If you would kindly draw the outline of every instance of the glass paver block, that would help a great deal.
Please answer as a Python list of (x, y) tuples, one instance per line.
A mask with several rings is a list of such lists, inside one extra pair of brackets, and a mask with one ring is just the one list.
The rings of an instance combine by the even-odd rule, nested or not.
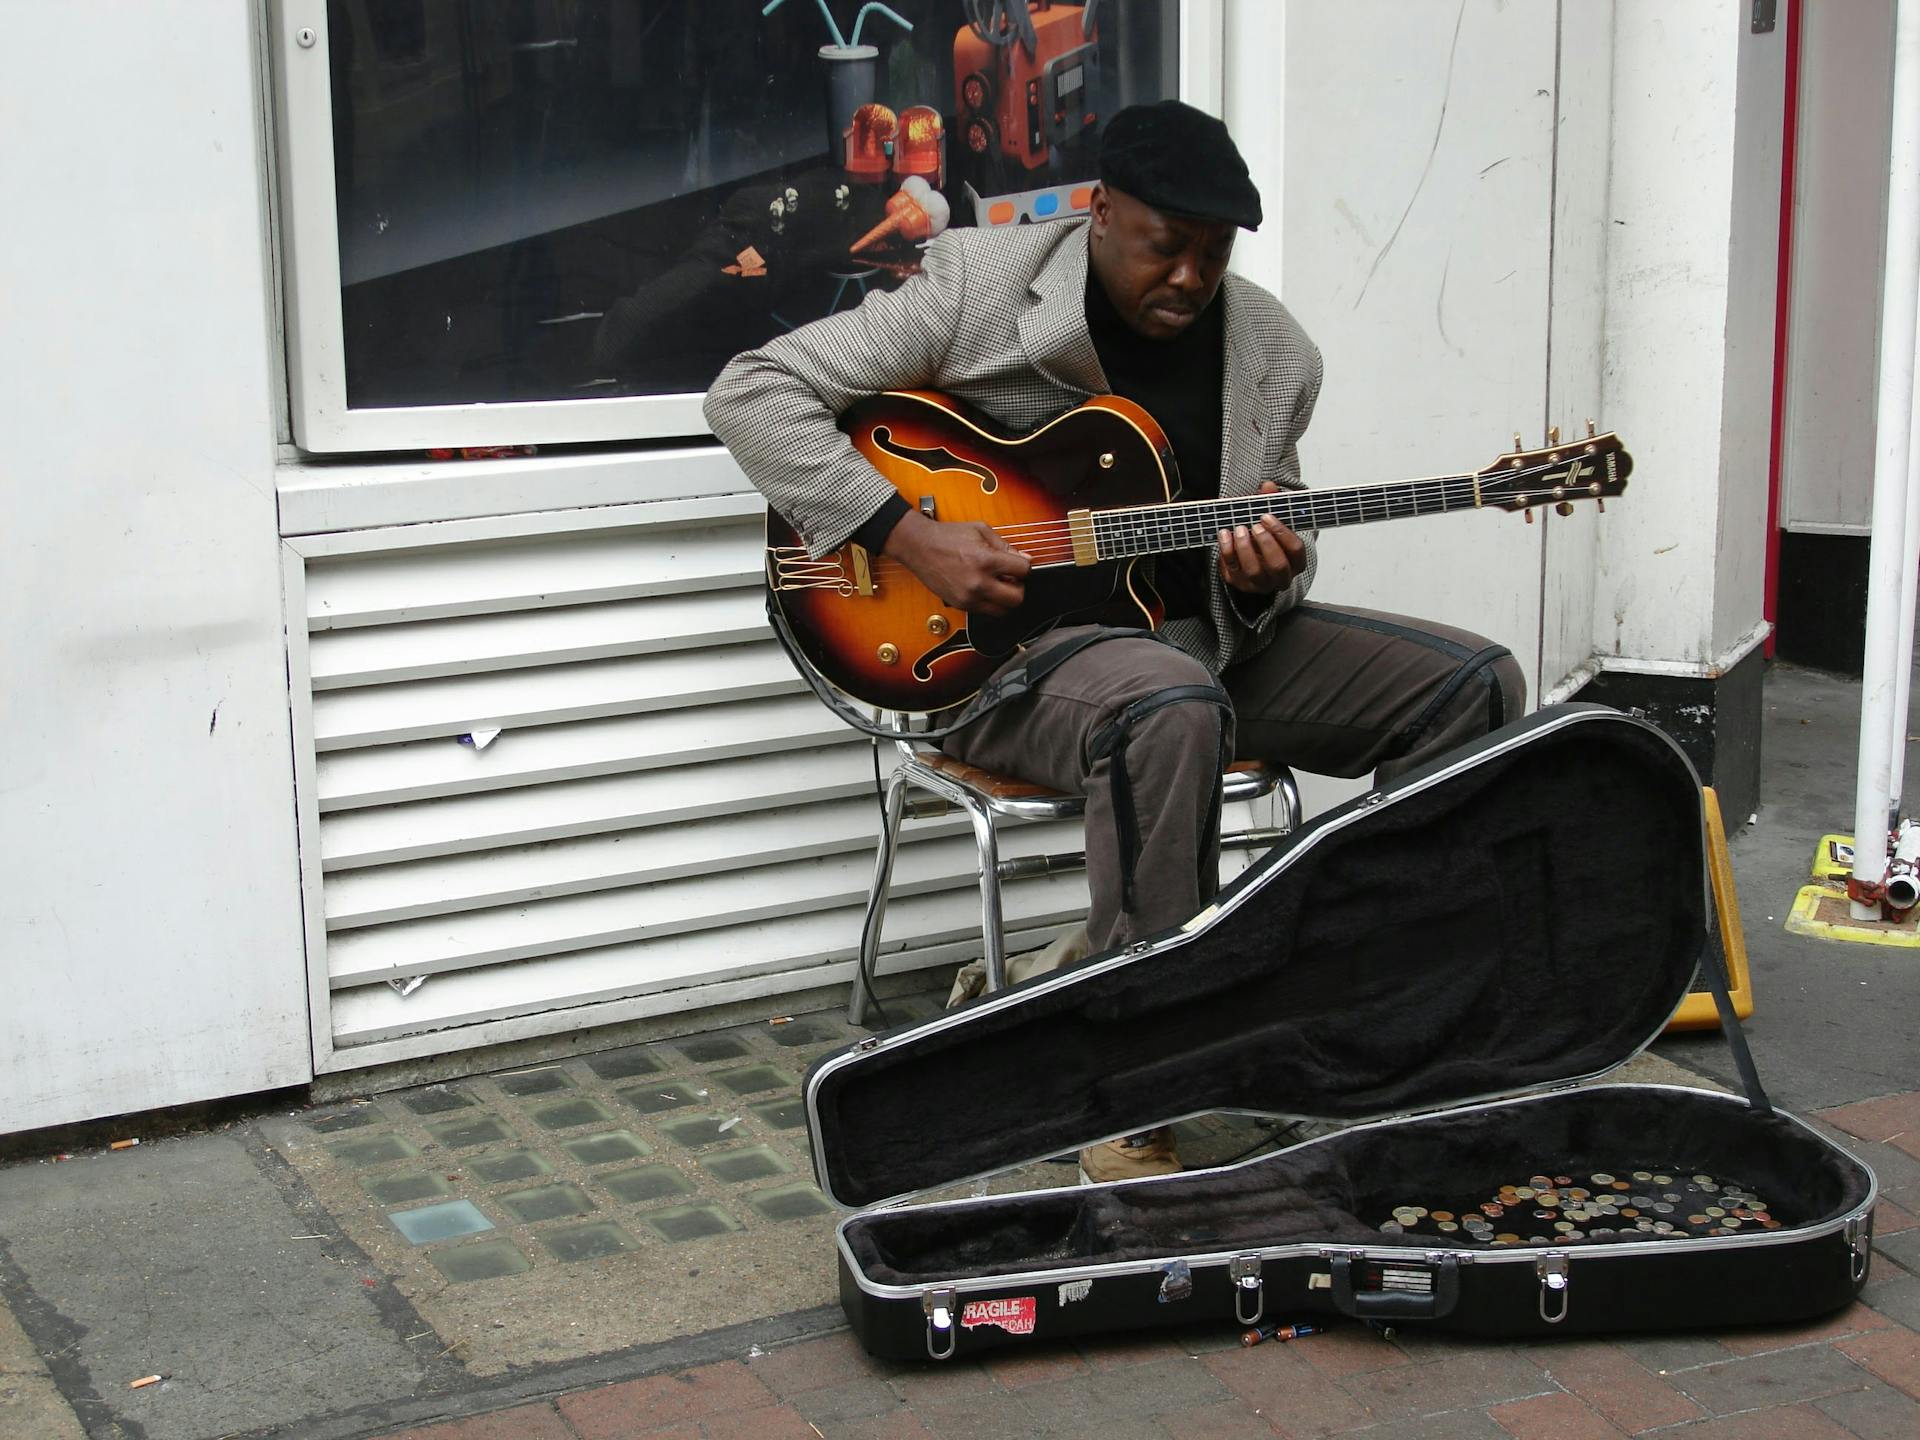
[(572, 1088), (573, 1081), (556, 1066), (541, 1069), (497, 1076), (494, 1081), (505, 1093), (517, 1097), (535, 1096)]
[(472, 1157), (467, 1164), (472, 1173), (485, 1183), (499, 1183), (516, 1180), (522, 1180), (552, 1173), (552, 1165), (545, 1157), (531, 1150), (514, 1150), (491, 1155)]
[(726, 1060), (746, 1058), (752, 1053), (748, 1046), (734, 1036), (721, 1032), (691, 1037), (675, 1042), (675, 1048), (696, 1064), (711, 1064)]
[(695, 1147), (713, 1143), (734, 1134), (740, 1128), (726, 1123), (735, 1117), (729, 1115), (706, 1113), (679, 1117), (661, 1122), (659, 1128), (674, 1143), (682, 1146)]
[(641, 1218), (645, 1224), (670, 1243), (678, 1243), (736, 1231), (741, 1228), (735, 1220), (717, 1205), (702, 1203), (648, 1213)]
[(332, 1143), (325, 1147), (337, 1159), (351, 1165), (362, 1166), (395, 1160), (418, 1157), (420, 1151), (411, 1142), (398, 1135), (383, 1134), (361, 1137)]
[(615, 1117), (596, 1100), (582, 1096), (536, 1108), (531, 1112), (534, 1122), (544, 1129), (555, 1130), (591, 1123), (612, 1121)]
[(456, 1149), (510, 1138), (511, 1133), (501, 1121), (490, 1116), (482, 1115), (437, 1122), (426, 1128), (440, 1144)]
[(316, 1133), (327, 1134), (357, 1129), (370, 1124), (378, 1117), (372, 1107), (360, 1107), (318, 1117), (308, 1122), (309, 1128)]
[(451, 1194), (451, 1187), (442, 1175), (428, 1173), (408, 1173), (361, 1180), (362, 1186), (377, 1203), (390, 1206)]
[(747, 1196), (747, 1202), (758, 1212), (769, 1220), (780, 1221), (803, 1218), (825, 1213), (831, 1208), (815, 1188), (809, 1185), (800, 1184), (755, 1192)]
[(644, 1114), (654, 1114), (694, 1103), (696, 1097), (689, 1086), (678, 1084), (644, 1084), (617, 1091), (618, 1097), (625, 1103)]
[(474, 1103), (472, 1099), (463, 1093), (445, 1086), (431, 1086), (419, 1091), (401, 1096), (402, 1103), (413, 1113), (424, 1116), (445, 1113), (471, 1107)]
[(387, 1217), (408, 1241), (417, 1245), (425, 1244), (495, 1229), (493, 1223), (469, 1200), (461, 1199), (415, 1209), (391, 1212)]
[(798, 1086), (800, 1078), (771, 1065), (760, 1065), (737, 1070), (722, 1072), (712, 1078), (736, 1094), (747, 1095)]
[(663, 1067), (646, 1046), (634, 1046), (586, 1057), (586, 1063), (597, 1076), (605, 1080), (617, 1080), (659, 1073)]
[(804, 1100), (797, 1095), (788, 1098), (755, 1104), (749, 1107), (753, 1114), (771, 1128), (778, 1130), (798, 1129), (806, 1123), (806, 1110)]
[(543, 1245), (560, 1261), (567, 1262), (599, 1258), (636, 1249), (639, 1243), (616, 1223), (606, 1221), (558, 1228), (541, 1233), (539, 1237)]
[(732, 1184), (790, 1172), (791, 1165), (771, 1149), (763, 1146), (711, 1155), (701, 1160), (702, 1167), (721, 1181)]
[(580, 1187), (570, 1182), (558, 1182), (529, 1189), (501, 1193), (495, 1197), (496, 1202), (513, 1213), (520, 1221), (529, 1222), (556, 1219), (590, 1213), (595, 1207)]
[(652, 1148), (629, 1131), (619, 1130), (576, 1137), (563, 1142), (562, 1148), (581, 1164), (597, 1165), (638, 1158), (652, 1153)]
[(654, 1164), (598, 1177), (599, 1182), (618, 1199), (627, 1203), (640, 1203), (690, 1193), (693, 1187), (690, 1181), (676, 1169), (664, 1164)]
[(830, 1029), (824, 1022), (811, 1018), (796, 1020), (783, 1025), (770, 1026), (768, 1032), (770, 1038), (779, 1046), (791, 1048), (842, 1041), (852, 1038), (850, 1034)]
[(523, 1274), (532, 1266), (527, 1256), (509, 1240), (501, 1239), (457, 1246), (429, 1252), (428, 1258), (451, 1284)]

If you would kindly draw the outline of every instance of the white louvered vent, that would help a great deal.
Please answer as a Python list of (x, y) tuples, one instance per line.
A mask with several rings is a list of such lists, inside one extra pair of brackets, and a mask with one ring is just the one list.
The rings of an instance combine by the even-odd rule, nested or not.
[[(328, 1019), (315, 1027), (320, 1068), (337, 1070), (845, 979), (856, 946), (877, 828), (871, 749), (807, 693), (765, 626), (760, 577), (761, 521), (757, 500), (736, 498), (579, 513), (579, 527), (501, 539), (458, 524), (355, 536), (335, 554), (319, 536), (292, 581), (304, 604), (311, 705), (304, 813), (313, 937)], [(955, 822), (909, 824), (887, 921), (888, 968), (977, 951), (979, 920), (972, 842)], [(1085, 880), (1071, 876), (1008, 884), (1009, 931), (1030, 933), (1085, 911)], [(1033, 826), (1009, 836), (1006, 853), (1080, 847), (1076, 832)], [(458, 738), (497, 727), (501, 735), (482, 750)]]

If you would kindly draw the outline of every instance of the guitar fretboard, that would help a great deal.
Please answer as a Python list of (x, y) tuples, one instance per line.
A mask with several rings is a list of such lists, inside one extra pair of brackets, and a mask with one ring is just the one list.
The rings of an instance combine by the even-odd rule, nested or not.
[(1213, 546), (1220, 530), (1250, 524), (1268, 513), (1293, 530), (1320, 529), (1475, 508), (1479, 503), (1473, 474), (1395, 482), (1341, 490), (1272, 492), (1228, 499), (1188, 501), (1096, 511), (1092, 518), (1094, 537), (1102, 560)]

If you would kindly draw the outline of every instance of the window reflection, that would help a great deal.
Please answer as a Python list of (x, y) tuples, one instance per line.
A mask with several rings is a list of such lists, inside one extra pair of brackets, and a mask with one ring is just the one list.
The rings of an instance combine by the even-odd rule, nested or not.
[(731, 354), (895, 284), (914, 269), (923, 242), (944, 224), (1032, 224), (1083, 208), (1099, 121), (1121, 104), (1176, 93), (1178, 0), (1094, 0), (1088, 4), (990, 0), (786, 0), (764, 15), (765, 0), (328, 0), (347, 400), (352, 408), (702, 391)]

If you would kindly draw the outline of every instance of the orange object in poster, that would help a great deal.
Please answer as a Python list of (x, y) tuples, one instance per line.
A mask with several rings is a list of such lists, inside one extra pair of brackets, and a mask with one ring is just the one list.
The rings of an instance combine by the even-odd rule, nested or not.
[(944, 122), (938, 111), (929, 106), (917, 105), (903, 110), (900, 114), (893, 147), (893, 171), (903, 177), (918, 175), (936, 189), (944, 189), (946, 181), (946, 159)]
[[(989, 40), (965, 24), (956, 33), (954, 42), (955, 108), (957, 133), (968, 150), (981, 157), (1001, 154), (1030, 171), (1048, 164), (1053, 146), (1069, 140), (1098, 123), (1087, 104), (1097, 49), (1097, 31), (1089, 34), (1085, 6), (1028, 0), (1025, 27), (1001, 14), (998, 29)], [(1030, 50), (1025, 41), (1028, 28), (1033, 38)]]
[(883, 104), (871, 103), (857, 108), (846, 133), (845, 172), (858, 183), (876, 184), (886, 177), (891, 167), (888, 147), (899, 129), (896, 114)]

